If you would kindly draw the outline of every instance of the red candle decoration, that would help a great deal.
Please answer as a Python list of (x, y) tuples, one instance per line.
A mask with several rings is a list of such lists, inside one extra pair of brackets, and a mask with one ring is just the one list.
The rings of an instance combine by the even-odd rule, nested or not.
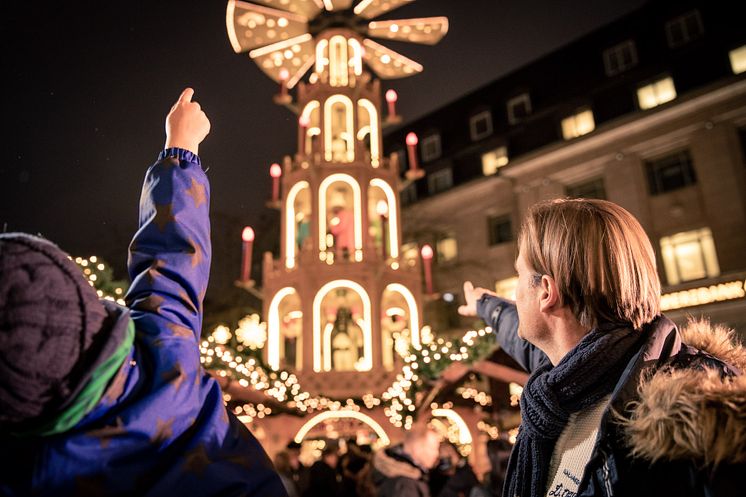
[(406, 174), (407, 178), (413, 180), (418, 179), (424, 176), (424, 171), (418, 168), (416, 147), (418, 143), (418, 136), (413, 132), (411, 132), (406, 135), (406, 142), (408, 151), (409, 169)]
[(299, 117), (298, 121), (300, 129), (300, 137), (299, 150), (302, 154), (307, 152), (306, 147), (307, 131), (310, 124), (310, 120), (309, 116), (303, 114)]
[(243, 229), (242, 236), (243, 245), (242, 252), (241, 279), (242, 282), (246, 282), (250, 281), (251, 269), (252, 251), (253, 243), (255, 236), (254, 230), (251, 227), (247, 226)]
[(425, 279), (426, 289), (427, 294), (430, 295), (433, 293), (432, 270), (431, 265), (432, 265), (433, 251), (432, 247), (426, 243), (421, 250), (421, 256), (423, 260), (424, 266)]
[(281, 166), (277, 163), (273, 163), (270, 168), (270, 175), (273, 179), (272, 192), (272, 201), (275, 202), (279, 201), (279, 180), (282, 174), (282, 170)]
[(283, 97), (287, 95), (287, 82), (289, 78), (289, 72), (286, 68), (282, 68), (279, 74), (280, 82), (280, 95)]
[(395, 90), (390, 89), (385, 92), (385, 98), (388, 104), (388, 116), (390, 120), (396, 117), (396, 110), (395, 105), (398, 99), (398, 96)]

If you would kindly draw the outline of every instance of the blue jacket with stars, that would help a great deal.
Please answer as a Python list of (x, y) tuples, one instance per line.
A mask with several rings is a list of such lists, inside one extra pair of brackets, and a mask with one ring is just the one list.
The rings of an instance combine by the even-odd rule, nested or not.
[(282, 497), (287, 495), (264, 450), (250, 432), (225, 408), (220, 387), (200, 366), (198, 343), (202, 321), (202, 302), (208, 282), (211, 256), (209, 216), (209, 184), (197, 156), (183, 149), (166, 149), (147, 172), (140, 201), (139, 228), (131, 244), (128, 265), (132, 283), (126, 297), (127, 309), (106, 302), (111, 327), (135, 325), (136, 335), (131, 352), (111, 382), (98, 405), (74, 428), (60, 435), (6, 441), (10, 446), (0, 448), (0, 495), (81, 496), (91, 495), (186, 496), (255, 496)]

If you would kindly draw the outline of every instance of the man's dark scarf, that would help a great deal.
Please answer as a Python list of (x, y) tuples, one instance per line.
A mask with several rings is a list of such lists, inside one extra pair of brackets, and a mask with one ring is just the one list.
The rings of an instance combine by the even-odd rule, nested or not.
[(628, 362), (639, 349), (644, 341), (645, 332), (618, 325), (591, 330), (555, 367), (548, 361), (533, 372), (524, 389), (520, 402), (522, 422), (509, 464), (503, 496), (537, 497), (545, 495), (550, 462), (556, 442), (566, 425), (571, 414), (591, 407), (612, 392)]

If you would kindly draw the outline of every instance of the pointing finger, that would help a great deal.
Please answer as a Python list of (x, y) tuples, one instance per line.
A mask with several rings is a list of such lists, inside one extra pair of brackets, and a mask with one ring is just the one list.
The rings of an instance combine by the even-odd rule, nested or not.
[(474, 288), (472, 282), (468, 281), (465, 281), (464, 284), (464, 294), (467, 295), (472, 292)]
[(191, 88), (187, 88), (185, 89), (184, 89), (180, 96), (178, 100), (179, 103), (187, 103), (191, 102), (191, 100), (194, 94), (194, 90)]

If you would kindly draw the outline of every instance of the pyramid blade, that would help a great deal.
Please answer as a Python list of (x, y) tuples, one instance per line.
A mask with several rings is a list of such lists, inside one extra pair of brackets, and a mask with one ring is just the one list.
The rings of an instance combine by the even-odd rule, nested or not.
[(368, 35), (373, 37), (399, 41), (432, 45), (436, 44), (444, 37), (448, 30), (448, 19), (445, 17), (432, 17), (428, 18), (423, 18), (381, 21), (373, 21), (368, 24)]
[[(312, 36), (307, 33), (297, 37), (252, 50), (249, 55), (266, 74), (278, 83), (283, 69), (287, 70), (289, 78), (287, 83), (288, 87), (292, 87), (303, 76), (310, 66), (309, 59), (313, 59), (315, 44)], [(297, 74), (302, 70), (303, 74)]]
[(231, 45), (236, 53), (242, 53), (256, 48), (297, 37), (308, 32), (307, 19), (303, 16), (284, 11), (237, 0), (231, 0), (228, 4), (226, 15), (226, 25)]
[(369, 39), (364, 39), (363, 44), (365, 48), (364, 55), (364, 60), (376, 73), (382, 79), (393, 79), (407, 77), (423, 71), (423, 67), (420, 64), (392, 50)]
[(363, 0), (355, 6), (354, 13), (366, 19), (371, 19), (393, 10), (413, 1), (415, 0)]
[(285, 0), (253, 0), (253, 2), (261, 4), (278, 9), (301, 15), (310, 20), (317, 16), (324, 8), (323, 0), (293, 0), (289, 1)]

